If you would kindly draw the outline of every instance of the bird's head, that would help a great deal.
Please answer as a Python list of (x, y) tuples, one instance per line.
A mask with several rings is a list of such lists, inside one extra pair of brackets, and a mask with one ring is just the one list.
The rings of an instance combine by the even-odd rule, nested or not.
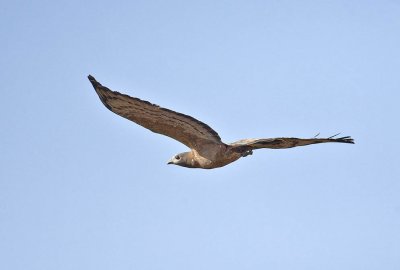
[(167, 164), (171, 164), (186, 167), (193, 168), (194, 166), (190, 152), (183, 152), (185, 153), (180, 153), (175, 155), (169, 160)]

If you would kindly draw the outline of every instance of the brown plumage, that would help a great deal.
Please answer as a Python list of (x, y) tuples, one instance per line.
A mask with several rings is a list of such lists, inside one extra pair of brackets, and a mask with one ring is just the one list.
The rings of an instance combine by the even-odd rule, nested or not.
[(224, 166), (239, 159), (248, 155), (251, 155), (253, 150), (264, 148), (280, 149), (328, 142), (353, 143), (353, 139), (349, 136), (338, 138), (334, 136), (327, 138), (312, 138), (308, 139), (290, 138), (246, 139), (229, 144), (223, 143), (217, 132), (206, 124), (190, 116), (170, 110), (140, 99), (136, 98), (111, 90), (97, 82), (93, 76), (89, 75), (88, 77), (103, 104), (111, 111), (148, 129), (152, 131), (172, 138), (180, 142), (189, 147), (191, 151), (178, 154), (173, 157), (168, 163), (190, 168), (197, 168), (210, 169)]

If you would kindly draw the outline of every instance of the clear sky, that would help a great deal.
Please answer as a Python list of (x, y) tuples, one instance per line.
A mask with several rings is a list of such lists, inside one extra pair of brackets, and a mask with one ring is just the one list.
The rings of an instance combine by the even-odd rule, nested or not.
[[(400, 269), (400, 164), (399, 160), (400, 40), (400, 2), (395, 0), (366, 1), (153, 1), (19, 1), (3, 2), (0, 8), (0, 80), (1, 84), (0, 145), (0, 268), (9, 270), (80, 269), (172, 269), (209, 269), (340, 270)], [(195, 117), (213, 127), (226, 142), (247, 138), (262, 138), (286, 136), (311, 137), (320, 132), (322, 137), (340, 133), (354, 137), (356, 145), (324, 144), (285, 150), (261, 150), (226, 167), (214, 170), (189, 169), (166, 165), (167, 160), (176, 153), (187, 151), (185, 146), (169, 138), (155, 134), (108, 111), (101, 103), (87, 79), (90, 73), (103, 84), (111, 88)]]

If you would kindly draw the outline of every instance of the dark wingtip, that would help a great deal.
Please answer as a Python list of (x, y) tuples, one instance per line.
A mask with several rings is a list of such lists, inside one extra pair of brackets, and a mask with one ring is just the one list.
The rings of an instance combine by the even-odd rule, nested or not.
[(337, 138), (336, 140), (339, 142), (354, 144), (355, 144), (353, 137), (352, 139), (351, 136), (347, 136), (345, 137)]
[(102, 85), (98, 82), (96, 80), (92, 75), (88, 75), (88, 78), (91, 83), (95, 89), (99, 86), (100, 86)]
[(108, 89), (104, 87), (98, 82), (96, 80), (92, 75), (88, 75), (88, 78), (91, 83), (92, 84), (100, 99), (106, 108), (112, 111), (112, 110), (111, 106), (107, 103), (107, 99), (103, 92), (103, 95), (102, 93), (103, 91), (108, 90)]

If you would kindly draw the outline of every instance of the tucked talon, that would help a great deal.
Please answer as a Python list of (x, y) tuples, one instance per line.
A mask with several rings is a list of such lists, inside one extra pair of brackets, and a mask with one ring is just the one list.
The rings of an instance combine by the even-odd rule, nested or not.
[(245, 151), (242, 155), (242, 157), (246, 157), (246, 156), (254, 154), (253, 153), (253, 151), (251, 150), (247, 150), (249, 151)]

